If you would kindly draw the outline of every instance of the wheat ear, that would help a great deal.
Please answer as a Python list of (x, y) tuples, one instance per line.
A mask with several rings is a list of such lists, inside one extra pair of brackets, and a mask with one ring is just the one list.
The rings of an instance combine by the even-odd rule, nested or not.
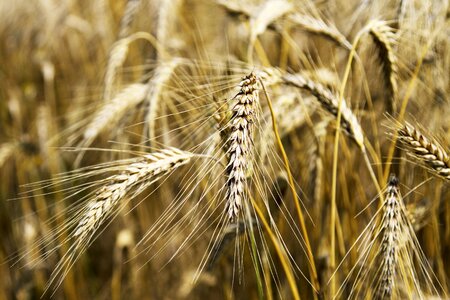
[(398, 261), (399, 239), (402, 234), (401, 229), (401, 224), (402, 220), (400, 196), (398, 185), (398, 178), (391, 174), (388, 185), (383, 210), (383, 215), (381, 225), (382, 240), (381, 241), (381, 268), (380, 281), (377, 293), (380, 299), (390, 299), (394, 288), (396, 267)]
[(246, 181), (247, 172), (252, 155), (253, 147), (253, 141), (254, 123), (257, 117), (257, 107), (259, 99), (257, 76), (252, 73), (242, 79), (240, 86), (240, 91), (233, 99), (234, 104), (232, 108), (232, 115), (229, 123), (230, 129), (228, 157), (228, 162), (226, 170), (228, 175), (227, 182), (227, 189), (226, 196), (227, 202), (226, 207), (230, 221), (236, 220), (245, 197)]
[(372, 36), (376, 46), (379, 52), (379, 56), (382, 62), (384, 75), (385, 75), (390, 98), (389, 107), (392, 113), (396, 111), (396, 104), (398, 92), (397, 77), (398, 79), (398, 65), (397, 58), (393, 50), (392, 46), (396, 44), (396, 39), (397, 39), (392, 27), (388, 26), (385, 21), (373, 21), (374, 25), (370, 27), (370, 35)]
[(423, 135), (420, 131), (410, 124), (407, 123), (398, 129), (399, 141), (406, 146), (406, 149), (414, 158), (428, 166), (431, 171), (436, 175), (450, 181), (450, 157), (446, 150), (436, 141)]
[(98, 190), (94, 199), (89, 203), (85, 212), (73, 233), (73, 237), (77, 239), (78, 243), (84, 243), (87, 238), (111, 215), (117, 205), (127, 194), (132, 189), (141, 184), (147, 185), (155, 180), (159, 177), (172, 171), (182, 165), (187, 164), (194, 154), (174, 148), (169, 148), (154, 153), (145, 155), (126, 167), (121, 174), (111, 176), (104, 181), (107, 183)]
[[(285, 74), (281, 77), (285, 84), (291, 85), (308, 91), (317, 98), (323, 109), (324, 109), (336, 117), (338, 113), (338, 108), (339, 100), (333, 92), (319, 83), (313, 81), (299, 74)], [(347, 133), (363, 151), (365, 150), (364, 141), (364, 137), (362, 129), (356, 117), (348, 107), (344, 98), (341, 104), (341, 112), (342, 116), (341, 121), (341, 125)]]

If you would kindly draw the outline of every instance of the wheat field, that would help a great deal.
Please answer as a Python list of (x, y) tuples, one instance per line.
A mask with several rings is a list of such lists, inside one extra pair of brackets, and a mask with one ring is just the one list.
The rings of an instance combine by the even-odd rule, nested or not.
[(0, 1), (0, 299), (450, 299), (450, 6), (449, 0), (312, 1), (308, 0), (65, 0)]

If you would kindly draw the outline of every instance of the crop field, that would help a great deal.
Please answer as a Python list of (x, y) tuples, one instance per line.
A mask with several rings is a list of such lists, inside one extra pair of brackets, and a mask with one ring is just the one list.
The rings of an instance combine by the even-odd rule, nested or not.
[(69, 0), (1, 0), (0, 13), (0, 300), (18, 299), (314, 299), (450, 299), (450, 2), (446, 0)]

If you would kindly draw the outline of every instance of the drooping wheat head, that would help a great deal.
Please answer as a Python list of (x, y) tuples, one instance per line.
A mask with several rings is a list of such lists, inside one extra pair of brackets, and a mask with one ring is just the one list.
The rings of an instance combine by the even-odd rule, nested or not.
[(397, 130), (399, 137), (399, 141), (405, 146), (408, 153), (414, 157), (418, 161), (426, 165), (431, 172), (439, 177), (443, 178), (448, 181), (450, 181), (450, 157), (448, 153), (440, 143), (433, 139), (425, 136), (419, 130), (409, 123), (406, 123)]
[[(308, 91), (317, 98), (323, 109), (330, 113), (336, 117), (338, 113), (338, 103), (339, 105), (338, 97), (330, 90), (326, 88), (321, 84), (313, 81), (299, 74), (286, 74), (282, 76), (283, 83), (285, 83)], [(345, 100), (343, 100), (341, 106), (342, 119), (341, 120), (341, 125), (347, 133), (356, 143), (364, 151), (364, 134), (357, 118), (352, 111), (347, 105)]]

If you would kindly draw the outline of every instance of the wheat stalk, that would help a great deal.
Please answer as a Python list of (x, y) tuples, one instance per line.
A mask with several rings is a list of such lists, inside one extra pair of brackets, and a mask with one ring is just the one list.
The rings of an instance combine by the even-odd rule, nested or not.
[(240, 92), (233, 98), (234, 104), (232, 108), (232, 115), (229, 123), (230, 129), (228, 157), (228, 162), (226, 170), (228, 175), (227, 182), (227, 190), (226, 195), (228, 216), (230, 220), (235, 220), (238, 215), (244, 199), (246, 191), (246, 179), (249, 162), (252, 159), (254, 122), (257, 117), (257, 107), (259, 99), (258, 90), (258, 82), (255, 74), (252, 73), (242, 79), (240, 86)]
[(450, 157), (446, 150), (436, 141), (423, 135), (421, 132), (409, 123), (405, 123), (402, 127), (397, 130), (399, 136), (398, 138), (401, 143), (406, 146), (408, 153), (421, 162), (428, 166), (431, 171), (436, 175), (449, 181), (450, 181)]
[[(291, 85), (308, 91), (317, 98), (323, 109), (324, 109), (336, 117), (338, 114), (338, 108), (339, 100), (333, 92), (319, 83), (313, 81), (299, 74), (285, 74), (281, 77), (285, 84)], [(363, 131), (356, 117), (347, 105), (344, 99), (341, 104), (341, 112), (342, 116), (341, 121), (341, 125), (347, 133), (364, 152), (365, 147)]]

